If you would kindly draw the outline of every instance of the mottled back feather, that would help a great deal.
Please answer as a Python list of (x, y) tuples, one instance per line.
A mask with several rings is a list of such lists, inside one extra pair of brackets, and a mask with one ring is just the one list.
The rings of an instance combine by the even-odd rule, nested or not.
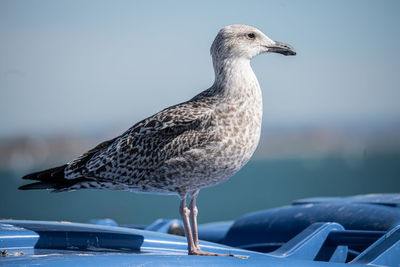
[(65, 191), (86, 188), (125, 190), (156, 193), (178, 194), (182, 197), (195, 190), (220, 183), (231, 177), (249, 160), (256, 148), (260, 135), (262, 115), (262, 101), (261, 90), (256, 77), (250, 66), (250, 59), (259, 54), (270, 51), (295, 56), (295, 52), (290, 46), (272, 40), (255, 28), (244, 25), (231, 25), (220, 30), (211, 47), (215, 78), (214, 84), (209, 88), (188, 101), (168, 108), (136, 124), (120, 136), (102, 143), (65, 165), (25, 176), (24, 179), (38, 180), (35, 184), (26, 185), (21, 189), (35, 189), (48, 188), (57, 191)]

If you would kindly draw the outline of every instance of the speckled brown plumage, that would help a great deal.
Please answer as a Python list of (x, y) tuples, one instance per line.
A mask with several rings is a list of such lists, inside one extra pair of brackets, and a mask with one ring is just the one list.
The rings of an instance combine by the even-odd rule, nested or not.
[[(274, 42), (257, 29), (244, 25), (232, 25), (224, 28), (219, 32), (212, 45), (211, 52), (215, 74), (215, 82), (211, 87), (188, 101), (168, 108), (136, 124), (120, 136), (100, 144), (91, 150), (63, 166), (25, 176), (25, 179), (39, 180), (39, 182), (21, 187), (24, 189), (48, 188), (58, 192), (89, 188), (121, 190), (169, 194), (178, 194), (181, 198), (181, 212), (189, 245), (189, 254), (205, 255), (198, 246), (195, 202), (199, 189), (221, 183), (236, 173), (249, 160), (256, 148), (260, 136), (262, 113), (262, 97), (260, 87), (250, 65), (250, 59), (263, 52), (276, 52), (288, 55), (296, 54), (290, 46), (278, 42)], [(184, 204), (189, 193), (193, 196), (188, 210)], [(188, 222), (189, 214), (191, 218), (192, 233)]]

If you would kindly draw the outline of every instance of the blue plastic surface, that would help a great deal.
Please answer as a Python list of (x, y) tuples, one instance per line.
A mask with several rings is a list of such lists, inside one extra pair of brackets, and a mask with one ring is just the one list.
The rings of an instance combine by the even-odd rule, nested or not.
[[(243, 250), (207, 242), (199, 242), (205, 250), (212, 252), (248, 256), (247, 260), (234, 257), (218, 257), (188, 256), (186, 249), (186, 238), (161, 233), (127, 228), (62, 222), (16, 221), (1, 221), (0, 226), (0, 242), (1, 250), (7, 250), (8, 254), (0, 259), (0, 266), (24, 266), (28, 265), (51, 266), (99, 266), (120, 265), (138, 266), (144, 264), (170, 266), (186, 266), (191, 265), (195, 266), (214, 265), (251, 265), (276, 266), (321, 266), (316, 262), (305, 262), (294, 259), (290, 260), (283, 257), (277, 257), (270, 255)], [(15, 242), (10, 242), (13, 238)]]
[[(400, 224), (400, 208), (396, 203), (400, 194), (392, 194), (386, 197), (382, 196), (374, 195), (374, 200), (379, 199), (383, 201), (377, 203), (371, 200), (372, 196), (367, 196), (365, 201), (359, 196), (351, 198), (322, 198), (297, 201), (292, 205), (248, 214), (236, 220), (227, 232), (225, 237), (221, 243), (227, 245), (249, 249), (262, 252), (270, 252), (278, 248), (299, 233), (314, 223), (319, 222), (335, 222), (341, 224), (346, 230), (367, 231), (381, 231), (385, 232)], [(365, 242), (364, 244), (352, 245), (351, 250), (356, 252), (363, 250), (372, 243)], [(362, 239), (368, 234), (364, 233)], [(374, 242), (379, 237), (375, 237)]]
[[(115, 221), (108, 219), (90, 221), (95, 224), (84, 224), (64, 222), (53, 222), (6, 220), (0, 221), (0, 266), (25, 266), (29, 265), (50, 266), (140, 266), (144, 265), (159, 266), (214, 266), (229, 265), (286, 266), (367, 266), (400, 266), (400, 207), (393, 199), (400, 199), (398, 195), (376, 196), (364, 199), (360, 196), (342, 199), (337, 198), (304, 200), (298, 201), (292, 206), (263, 211), (243, 216), (234, 222), (218, 222), (198, 226), (200, 238), (218, 243), (200, 241), (200, 246), (206, 251), (244, 256), (249, 258), (188, 256), (186, 238), (166, 233), (174, 232), (178, 233), (182, 223), (178, 220), (159, 219), (142, 230), (129, 227), (118, 227)], [(317, 222), (322, 218), (331, 220), (327, 222)], [(225, 242), (233, 245), (216, 244)], [(262, 253), (255, 251), (269, 251)]]
[(351, 262), (353, 263), (364, 264), (368, 264), (382, 266), (386, 265), (389, 266), (400, 266), (400, 224), (392, 229), (369, 247)]
[(345, 262), (347, 257), (347, 246), (331, 246), (325, 242), (330, 233), (337, 231), (344, 230), (343, 226), (336, 223), (314, 223), (276, 250), (269, 255), (272, 255), (294, 259), (312, 260), (316, 259), (334, 262)]

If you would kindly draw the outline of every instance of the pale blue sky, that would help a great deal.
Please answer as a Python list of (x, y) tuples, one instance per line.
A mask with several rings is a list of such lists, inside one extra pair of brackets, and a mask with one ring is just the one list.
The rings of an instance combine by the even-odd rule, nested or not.
[(219, 28), (232, 24), (248, 24), (257, 27), (273, 39), (291, 44), (298, 52), (298, 56), (263, 55), (253, 60), (253, 68), (263, 89), (264, 105), (264, 125), (325, 124), (354, 121), (373, 123), (382, 120), (388, 121), (400, 119), (400, 1), (151, 1), (35, 1), (1, 0), (0, 8), (0, 136), (90, 132), (99, 129), (119, 128), (123, 130), (138, 121), (170, 105), (186, 100), (213, 84), (213, 75), (209, 47)]

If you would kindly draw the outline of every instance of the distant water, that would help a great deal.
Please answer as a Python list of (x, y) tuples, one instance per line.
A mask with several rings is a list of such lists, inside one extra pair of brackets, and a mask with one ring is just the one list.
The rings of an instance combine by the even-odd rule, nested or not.
[[(249, 212), (290, 204), (295, 199), (319, 196), (344, 196), (358, 194), (400, 192), (400, 154), (368, 157), (356, 161), (336, 157), (302, 160), (298, 159), (276, 160), (254, 160), (250, 162), (237, 174), (231, 179), (223, 184), (214, 187), (201, 190), (198, 202), (200, 223), (223, 220), (231, 220)], [(20, 191), (16, 188), (24, 183), (20, 177), (10, 171), (2, 170), (0, 174), (0, 218), (26, 219), (37, 220), (60, 220), (80, 222), (86, 222), (93, 218), (112, 218), (122, 224), (148, 224), (158, 218), (179, 218), (178, 209), (179, 199), (174, 196), (151, 195), (101, 190), (82, 190), (73, 192), (52, 194), (47, 191)]]

